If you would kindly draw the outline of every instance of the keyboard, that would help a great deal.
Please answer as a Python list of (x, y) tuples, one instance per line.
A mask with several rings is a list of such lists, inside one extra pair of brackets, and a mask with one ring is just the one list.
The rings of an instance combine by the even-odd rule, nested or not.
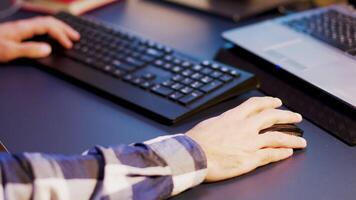
[(164, 45), (142, 37), (122, 28), (113, 26), (88, 17), (80, 17), (61, 12), (54, 16), (58, 19), (64, 21), (78, 31), (81, 35), (80, 41), (76, 42), (71, 50), (65, 50), (47, 36), (44, 40), (52, 44), (54, 48), (54, 54), (38, 61), (42, 66), (79, 82), (96, 89), (99, 93), (107, 95), (116, 102), (120, 103), (134, 110), (166, 124), (172, 124), (180, 121), (203, 109), (257, 87), (258, 81), (254, 75), (239, 69), (213, 61), (202, 61), (168, 47)]
[(356, 17), (349, 15), (343, 13), (337, 10), (330, 9), (314, 14), (306, 16), (301, 18), (290, 20), (285, 21), (283, 24), (299, 32), (302, 32), (309, 35), (330, 45), (335, 47), (348, 54), (352, 56), (356, 56)]

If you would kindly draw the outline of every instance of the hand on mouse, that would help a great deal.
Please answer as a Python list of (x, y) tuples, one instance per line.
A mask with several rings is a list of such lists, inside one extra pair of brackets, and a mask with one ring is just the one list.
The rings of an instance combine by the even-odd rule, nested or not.
[(205, 153), (208, 165), (208, 173), (205, 181), (207, 182), (223, 180), (244, 174), (253, 170), (258, 167), (290, 157), (293, 153), (293, 148), (305, 148), (307, 144), (305, 139), (279, 132), (268, 132), (263, 134), (259, 134), (260, 131), (275, 124), (298, 123), (302, 121), (301, 115), (293, 112), (276, 109), (283, 104), (280, 99), (269, 97), (256, 97), (248, 100), (239, 106), (224, 113), (219, 116), (203, 121), (185, 134), (199, 144)]
[(51, 52), (51, 46), (45, 43), (41, 42), (24, 42), (24, 40), (29, 39), (37, 35), (42, 35), (47, 34), (56, 40), (66, 48), (72, 48), (72, 41), (79, 40), (80, 36), (78, 32), (73, 29), (68, 25), (52, 17), (34, 17), (36, 18), (15, 21), (13, 22), (7, 22), (0, 25), (0, 62), (7, 62), (13, 60), (17, 58), (25, 57), (32, 58), (39, 58), (48, 56)]

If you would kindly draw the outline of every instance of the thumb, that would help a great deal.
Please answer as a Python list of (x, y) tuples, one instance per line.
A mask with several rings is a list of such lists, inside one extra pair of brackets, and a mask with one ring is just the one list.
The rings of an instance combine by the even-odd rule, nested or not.
[(25, 42), (21, 43), (18, 43), (16, 48), (15, 57), (20, 58), (20, 57), (35, 58), (41, 58), (46, 57), (51, 53), (52, 49), (50, 45), (46, 43), (40, 42)]

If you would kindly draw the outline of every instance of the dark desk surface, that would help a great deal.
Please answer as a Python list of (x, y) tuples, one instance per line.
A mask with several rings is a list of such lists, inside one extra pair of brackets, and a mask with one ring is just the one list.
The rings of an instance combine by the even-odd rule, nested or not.
[[(214, 107), (196, 116), (188, 122), (171, 127), (164, 126), (81, 88), (31, 66), (12, 65), (0, 67), (0, 110), (1, 138), (11, 151), (15, 152), (26, 151), (37, 151), (71, 153), (78, 153), (96, 144), (107, 145), (118, 143), (128, 143), (141, 141), (168, 133), (184, 132), (200, 120), (227, 110), (250, 96), (264, 95), (257, 91), (253, 91), (240, 97)], [(302, 152), (296, 152), (294, 157), (282, 162), (261, 168), (247, 175), (218, 183), (201, 185), (176, 197), (176, 199), (259, 199), (290, 200), (309, 199), (354, 199), (356, 195), (356, 148), (348, 146), (309, 122), (305, 121), (301, 124), (309, 143), (309, 148)], [(121, 25), (156, 40), (199, 57), (212, 58), (223, 42), (220, 38), (220, 32), (235, 26), (232, 22), (186, 9), (149, 1), (130, 0), (125, 2), (118, 3), (91, 13), (95, 17)], [(29, 17), (33, 14), (21, 12), (13, 18)]]

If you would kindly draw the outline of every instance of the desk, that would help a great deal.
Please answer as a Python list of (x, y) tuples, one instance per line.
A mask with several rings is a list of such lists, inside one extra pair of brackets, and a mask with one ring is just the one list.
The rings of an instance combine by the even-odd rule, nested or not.
[[(30, 151), (42, 151), (56, 153), (78, 153), (96, 144), (107, 145), (142, 141), (168, 133), (177, 133), (186, 131), (199, 121), (206, 118), (220, 113), (238, 104), (245, 99), (251, 96), (263, 96), (261, 92), (253, 91), (207, 110), (195, 116), (189, 121), (171, 127), (163, 125), (74, 85), (38, 69), (33, 66), (17, 64), (0, 67), (0, 110), (1, 138), (13, 152)], [(282, 162), (266, 166), (246, 175), (226, 181), (210, 184), (203, 184), (174, 198), (177, 199), (237, 199), (241, 200), (266, 199), (282, 200), (319, 199), (353, 199), (356, 195), (356, 148), (348, 146), (306, 120), (300, 125), (305, 131), (305, 136), (309, 143), (309, 147), (306, 151), (296, 152), (292, 158)], [(153, 39), (199, 57), (212, 58), (223, 43), (219, 33), (236, 25), (223, 19), (186, 9), (150, 1), (131, 0), (112, 5), (90, 13), (91, 15), (110, 22), (124, 26), (139, 33), (143, 33)], [(31, 17), (31, 13), (21, 12), (13, 18)]]

